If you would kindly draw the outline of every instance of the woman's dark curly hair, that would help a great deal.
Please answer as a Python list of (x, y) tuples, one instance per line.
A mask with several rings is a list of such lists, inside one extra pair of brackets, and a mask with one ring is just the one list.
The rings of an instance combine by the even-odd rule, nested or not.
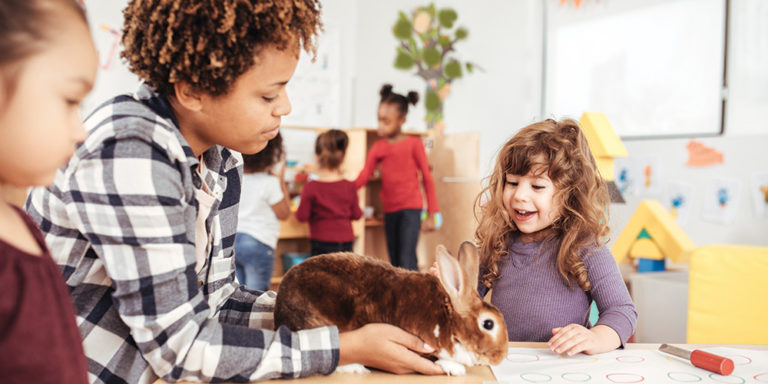
[(268, 141), (267, 146), (261, 151), (255, 154), (243, 154), (244, 166), (244, 171), (247, 173), (263, 172), (282, 160), (284, 152), (284, 149), (282, 137), (279, 132), (276, 137)]
[(272, 46), (280, 50), (297, 50), (302, 47), (314, 55), (316, 51), (314, 39), (321, 28), (320, 13), (320, 4), (318, 0), (131, 0), (123, 12), (125, 21), (122, 32), (123, 56), (133, 72), (164, 96), (173, 95), (174, 84), (181, 81), (187, 82), (194, 88), (215, 96), (225, 94), (237, 78), (253, 66), (256, 58), (264, 46)]
[[(599, 173), (585, 136), (577, 122), (571, 120), (555, 121), (550, 119), (521, 128), (502, 148), (492, 174), (488, 178), (488, 184), (476, 199), (475, 204), (479, 222), (476, 235), (481, 252), (481, 264), (489, 271), (480, 279), (488, 288), (500, 277), (498, 265), (507, 255), (509, 237), (517, 230), (504, 205), (502, 197), (507, 174), (522, 175), (537, 171), (546, 173), (555, 186), (554, 206), (560, 206), (560, 216), (552, 225), (560, 241), (556, 262), (561, 277), (568, 282), (575, 282), (585, 291), (589, 291), (591, 286), (582, 257), (584, 250), (604, 243), (609, 232), (608, 221), (608, 211), (609, 197), (606, 185)], [(534, 161), (539, 156), (543, 157), (543, 164)]]

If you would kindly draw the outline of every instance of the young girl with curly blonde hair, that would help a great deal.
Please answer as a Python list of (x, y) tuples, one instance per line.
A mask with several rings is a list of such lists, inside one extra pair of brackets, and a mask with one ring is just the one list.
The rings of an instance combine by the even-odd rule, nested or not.
[[(612, 254), (604, 243), (609, 232), (607, 213), (609, 197), (606, 187), (598, 172), (583, 132), (574, 120), (545, 120), (523, 128), (503, 146), (487, 186), (476, 200), (479, 216), (479, 225), (475, 235), (482, 253), (479, 290), (482, 297), (493, 288), (491, 300), (505, 315), (510, 341), (546, 341), (555, 353), (570, 355), (582, 352), (589, 354), (601, 353), (621, 347), (633, 333), (637, 314)], [(594, 325), (589, 322), (590, 304), (594, 300), (600, 313), (598, 322)]]

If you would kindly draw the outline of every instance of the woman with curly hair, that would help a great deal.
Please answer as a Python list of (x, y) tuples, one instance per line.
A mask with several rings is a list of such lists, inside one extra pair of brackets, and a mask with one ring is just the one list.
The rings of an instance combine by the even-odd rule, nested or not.
[[(547, 120), (524, 127), (503, 146), (487, 186), (475, 201), (479, 214), (479, 224), (476, 235), (482, 253), (479, 290), (482, 297), (493, 288), (491, 302), (500, 309), (506, 320), (510, 341), (547, 341), (555, 353), (571, 355), (582, 352), (589, 354), (601, 353), (621, 347), (633, 333), (637, 314), (614, 259), (604, 241), (609, 231), (607, 224), (608, 191), (598, 172), (585, 136), (576, 122)], [(589, 324), (589, 310), (594, 299), (600, 314), (596, 325)]]
[(89, 134), (67, 165), (58, 172), (51, 188), (34, 190), (27, 201), (27, 210), (42, 230), (74, 301), (91, 383), (150, 383), (161, 376), (165, 381), (245, 382), (277, 377), (297, 377), (332, 372), (337, 364), (360, 363), (391, 371), (441, 373), (439, 366), (417, 355), (430, 348), (414, 336), (390, 325), (374, 324), (340, 335), (336, 327), (324, 327), (296, 332), (283, 328), (273, 330), (274, 292), (249, 291), (235, 280), (234, 247), (243, 163), (239, 153), (258, 153), (278, 134), (281, 117), (291, 112), (285, 86), (295, 71), (301, 49), (313, 53), (315, 37), (321, 26), (318, 0), (130, 0), (124, 12), (123, 59), (144, 82), (135, 94), (118, 96), (102, 104), (84, 121)]

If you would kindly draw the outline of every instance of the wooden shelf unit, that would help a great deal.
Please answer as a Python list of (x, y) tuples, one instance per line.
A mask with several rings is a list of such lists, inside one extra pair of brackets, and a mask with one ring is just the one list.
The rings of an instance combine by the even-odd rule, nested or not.
[[(359, 189), (358, 193), (361, 209), (367, 206), (374, 207), (374, 218), (362, 218), (353, 222), (353, 229), (356, 236), (354, 243), (354, 252), (388, 260), (383, 221), (383, 211), (379, 197), (381, 186), (381, 179), (376, 172), (365, 187)], [(310, 252), (309, 228), (307, 223), (298, 222), (293, 214), (289, 218), (281, 222), (281, 228), (279, 240), (275, 252), (275, 259), (273, 276), (270, 288), (276, 290), (281, 278), (284, 273), (282, 255), (286, 252)], [(379, 138), (376, 129), (353, 128), (344, 130), (349, 136), (349, 144), (342, 168), (345, 176), (349, 180), (355, 180), (365, 164), (368, 152), (373, 145)], [(329, 129), (323, 128), (293, 127), (281, 127), (281, 129), (292, 129), (313, 130), (318, 134)], [(427, 136), (427, 132), (406, 132), (406, 134), (421, 137)], [(285, 149), (290, 152), (290, 148)]]

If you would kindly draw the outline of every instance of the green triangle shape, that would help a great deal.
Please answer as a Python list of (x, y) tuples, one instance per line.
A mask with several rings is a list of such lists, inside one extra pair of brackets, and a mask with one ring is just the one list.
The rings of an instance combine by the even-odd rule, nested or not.
[(644, 227), (639, 234), (638, 233), (637, 239), (640, 239), (645, 238), (652, 239), (651, 237), (645, 229)]

